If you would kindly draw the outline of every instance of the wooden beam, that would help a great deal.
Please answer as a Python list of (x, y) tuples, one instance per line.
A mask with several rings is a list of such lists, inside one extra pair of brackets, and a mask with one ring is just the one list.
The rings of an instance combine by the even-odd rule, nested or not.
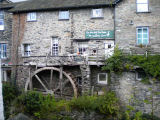
[(47, 87), (44, 85), (40, 78), (36, 75), (35, 76), (37, 79), (39, 81), (46, 91), (48, 91)]
[(61, 65), (60, 70), (60, 76), (59, 77), (60, 81), (60, 85), (61, 97), (62, 95), (62, 86), (63, 74), (63, 67)]
[(31, 75), (31, 69), (29, 65), (29, 81), (30, 79), (29, 85), (29, 89), (32, 90), (33, 90), (33, 87)]
[(51, 69), (50, 82), (49, 86), (51, 91), (52, 88), (53, 80), (53, 70)]

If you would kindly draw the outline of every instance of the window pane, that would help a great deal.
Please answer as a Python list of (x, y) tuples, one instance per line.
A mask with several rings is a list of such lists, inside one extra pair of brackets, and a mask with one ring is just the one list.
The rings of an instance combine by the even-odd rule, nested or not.
[(147, 33), (146, 34), (148, 33), (148, 29), (147, 28), (143, 28), (143, 33)]
[(142, 39), (142, 34), (138, 34), (138, 39)]
[(137, 12), (148, 12), (148, 4), (137, 4)]
[(142, 44), (142, 39), (138, 39), (138, 44)]
[(148, 34), (143, 34), (143, 38), (144, 38), (148, 39)]
[(93, 9), (92, 12), (92, 17), (102, 17), (102, 9)]
[(142, 34), (142, 29), (140, 28), (138, 28), (138, 34)]
[(60, 11), (59, 14), (59, 19), (69, 19), (69, 11)]
[(99, 81), (106, 81), (106, 74), (99, 74)]
[(32, 13), (28, 13), (27, 16), (27, 21), (36, 21), (36, 13), (34, 12)]
[(148, 44), (148, 39), (143, 39), (143, 44), (146, 45)]
[(148, 0), (137, 0), (137, 3), (148, 3)]

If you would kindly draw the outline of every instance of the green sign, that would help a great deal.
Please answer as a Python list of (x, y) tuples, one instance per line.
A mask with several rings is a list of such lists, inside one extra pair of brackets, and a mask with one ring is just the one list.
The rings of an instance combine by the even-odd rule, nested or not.
[(114, 31), (112, 30), (88, 30), (90, 31), (86, 31), (85, 34), (85, 38), (88, 39), (96, 39), (94, 38), (99, 39), (114, 39)]

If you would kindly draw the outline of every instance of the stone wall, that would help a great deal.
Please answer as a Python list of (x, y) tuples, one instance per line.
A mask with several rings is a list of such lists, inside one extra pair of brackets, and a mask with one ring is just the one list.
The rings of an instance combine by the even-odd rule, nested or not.
[[(160, 118), (159, 112), (160, 114), (160, 96), (158, 93), (157, 95), (154, 93), (158, 92), (156, 93), (160, 92), (160, 82), (153, 83), (153, 85), (151, 84), (145, 84), (141, 82), (142, 81), (136, 79), (136, 72), (132, 71), (134, 72), (125, 72), (121, 75), (111, 74), (111, 81), (110, 85), (111, 89), (112, 90), (116, 92), (118, 97), (119, 97), (121, 102), (124, 106), (129, 104), (130, 105), (135, 107), (136, 109), (141, 111), (145, 113), (151, 113), (152, 111), (152, 104), (150, 104), (145, 103), (146, 100), (148, 100), (152, 103), (152, 99), (153, 99), (153, 103), (154, 115), (159, 116)], [(152, 78), (151, 81), (152, 83)], [(154, 97), (151, 97), (152, 96)]]
[[(133, 49), (137, 51), (137, 53), (142, 51), (142, 49), (137, 47), (136, 34), (136, 27), (147, 26), (149, 27), (149, 43), (148, 47), (153, 49), (152, 52), (153, 53), (159, 53), (160, 45), (160, 34), (159, 36), (160, 28), (160, 13), (159, 15), (160, 9), (160, 1), (158, 0), (149, 0), (149, 12), (145, 13), (140, 13), (136, 12), (136, 0), (124, 0), (118, 4), (117, 5), (115, 9), (116, 13), (115, 11), (115, 41), (118, 46), (123, 49), (126, 49), (127, 52), (129, 52), (131, 47), (136, 49)], [(145, 53), (145, 51), (141, 53)], [(132, 24), (131, 22), (132, 20)], [(135, 54), (135, 51), (134, 52)]]

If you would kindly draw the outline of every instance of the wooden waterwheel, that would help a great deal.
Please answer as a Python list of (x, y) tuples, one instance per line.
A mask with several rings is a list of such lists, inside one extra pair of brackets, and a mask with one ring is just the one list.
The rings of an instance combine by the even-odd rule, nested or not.
[(42, 92), (44, 94), (54, 94), (55, 96), (72, 97), (77, 97), (78, 91), (77, 87), (76, 80), (71, 73), (63, 71), (63, 69), (62, 67), (58, 68), (54, 67), (45, 67), (37, 70), (31, 75), (30, 76), (26, 82), (25, 87), (25, 91), (32, 90), (34, 90)]

